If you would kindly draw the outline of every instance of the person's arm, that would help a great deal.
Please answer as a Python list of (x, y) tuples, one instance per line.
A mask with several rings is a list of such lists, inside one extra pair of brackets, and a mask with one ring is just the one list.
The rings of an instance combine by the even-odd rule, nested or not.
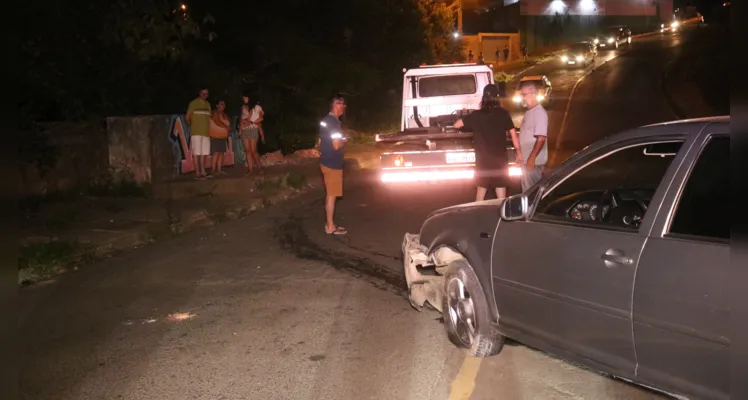
[(259, 110), (259, 116), (257, 120), (256, 119), (255, 124), (259, 125), (259, 124), (263, 122), (264, 118), (264, 109), (263, 111), (261, 107)]
[(534, 130), (533, 134), (536, 140), (530, 155), (528, 157), (526, 167), (530, 169), (535, 167), (535, 161), (537, 156), (542, 149), (544, 145), (547, 138), (547, 131), (548, 121), (547, 114), (543, 113), (538, 116), (534, 122), (533, 126)]
[(458, 119), (455, 123), (454, 126), (456, 129), (460, 129), (464, 127), (464, 123), (462, 119)]
[(191, 104), (188, 107), (188, 109), (186, 115), (186, 119), (187, 123), (191, 125), (191, 121), (192, 115), (194, 110), (193, 103), (189, 103)]
[(515, 150), (515, 154), (516, 162), (521, 163), (523, 159), (516, 130), (517, 129), (513, 128), (509, 130), (509, 131), (512, 143), (513, 146)]

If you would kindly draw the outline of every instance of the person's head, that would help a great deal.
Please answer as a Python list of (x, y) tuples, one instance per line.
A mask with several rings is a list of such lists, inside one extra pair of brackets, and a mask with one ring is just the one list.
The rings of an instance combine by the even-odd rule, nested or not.
[(249, 104), (249, 97), (247, 95), (243, 95), (242, 100), (243, 104)]
[(499, 90), (497, 86), (493, 84), (489, 84), (484, 87), (482, 99), (481, 104), (481, 110), (493, 111), (500, 108), (500, 103), (498, 98), (499, 94)]
[(330, 111), (334, 116), (340, 117), (345, 111), (346, 106), (344, 97), (340, 93), (333, 96), (331, 103), (331, 107)]
[(533, 82), (525, 82), (520, 85), (520, 96), (528, 106), (528, 108), (532, 108), (538, 104), (537, 96), (538, 92), (537, 88)]
[(222, 111), (221, 112), (225, 111), (226, 107), (226, 105), (225, 101), (221, 100), (219, 100), (216, 107), (218, 111)]
[(201, 88), (199, 92), (199, 98), (203, 100), (207, 100), (208, 96), (209, 96), (209, 92), (207, 88)]

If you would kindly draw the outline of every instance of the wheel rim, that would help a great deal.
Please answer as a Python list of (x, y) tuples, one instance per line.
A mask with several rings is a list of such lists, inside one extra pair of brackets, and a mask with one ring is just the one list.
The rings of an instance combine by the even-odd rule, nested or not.
[(453, 278), (449, 283), (447, 290), (447, 298), (448, 314), (456, 335), (462, 342), (469, 346), (473, 343), (477, 329), (477, 324), (475, 316), (474, 303), (463, 281), (458, 278)]

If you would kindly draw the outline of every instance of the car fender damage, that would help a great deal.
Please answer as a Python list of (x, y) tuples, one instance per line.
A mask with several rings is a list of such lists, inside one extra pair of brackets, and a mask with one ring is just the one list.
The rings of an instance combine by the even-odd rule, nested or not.
[(405, 233), (402, 246), (405, 276), (408, 287), (409, 301), (414, 308), (420, 311), (426, 303), (443, 313), (442, 307), (444, 292), (444, 279), (443, 275), (448, 265), (453, 261), (464, 258), (462, 254), (448, 247), (443, 246), (428, 254), (428, 249), (420, 243), (420, 236), (416, 234)]

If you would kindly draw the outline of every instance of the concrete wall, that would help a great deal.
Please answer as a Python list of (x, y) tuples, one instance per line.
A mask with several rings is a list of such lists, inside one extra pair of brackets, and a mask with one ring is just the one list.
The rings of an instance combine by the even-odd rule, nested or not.
[[(34, 162), (22, 162), (20, 166), (20, 175), (19, 190), (21, 197), (36, 195), (42, 195), (73, 190), (108, 175), (108, 149), (106, 129), (102, 120), (75, 123), (54, 123), (43, 125), (41, 134), (25, 133), (29, 142), (27, 152), (35, 152), (31, 156), (40, 158), (45, 163), (51, 164), (48, 169)], [(35, 140), (30, 140), (31, 136), (47, 139)], [(48, 155), (42, 148), (49, 150)]]
[[(155, 116), (111, 117), (101, 120), (78, 123), (58, 123), (46, 125), (40, 137), (46, 137), (46, 147), (51, 155), (38, 155), (51, 165), (48, 171), (32, 162), (21, 164), (20, 193), (22, 197), (81, 189), (92, 185), (125, 180), (140, 183), (154, 183), (166, 181), (195, 171), (189, 147), (189, 127), (184, 121), (184, 115), (153, 115)], [(227, 166), (234, 165), (234, 152), (235, 132), (231, 132), (223, 164)], [(28, 148), (37, 149), (40, 145), (27, 144)]]

